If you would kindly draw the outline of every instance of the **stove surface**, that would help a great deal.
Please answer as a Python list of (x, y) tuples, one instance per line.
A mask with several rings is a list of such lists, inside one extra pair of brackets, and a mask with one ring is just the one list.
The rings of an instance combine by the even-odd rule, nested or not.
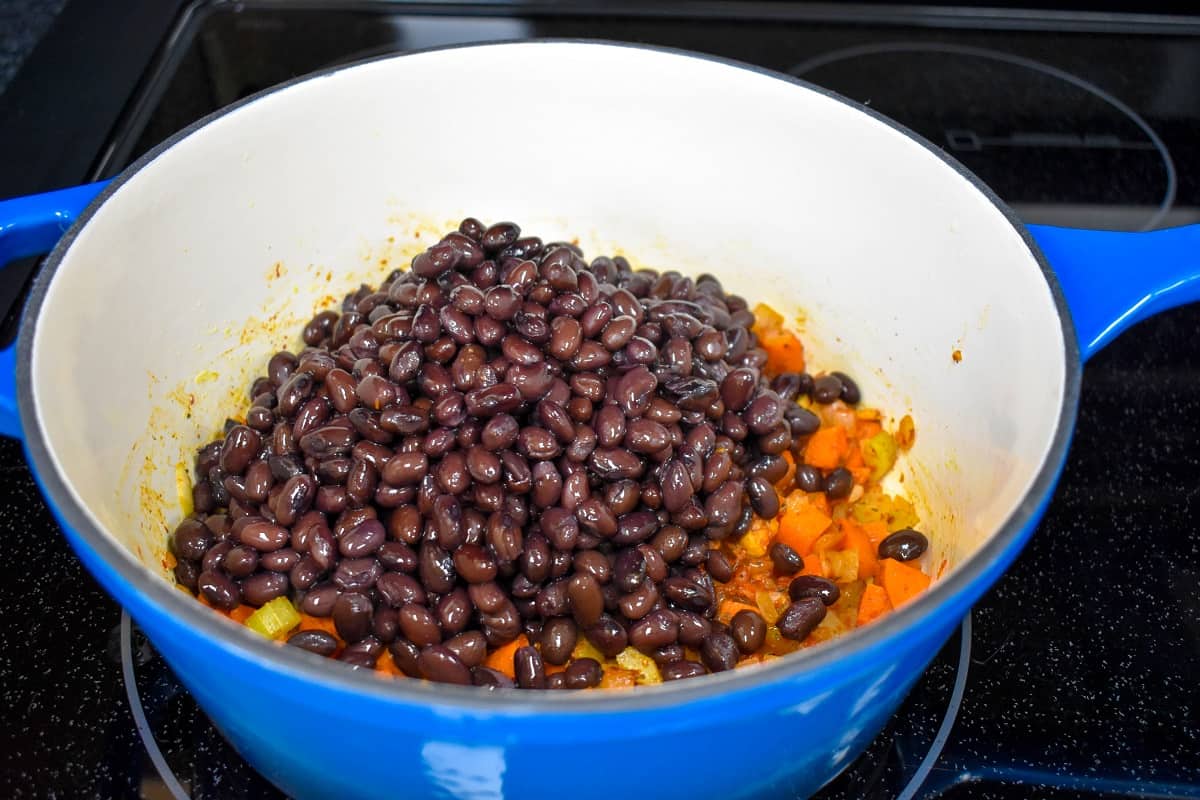
[[(583, 37), (645, 42), (713, 53), (788, 72), (868, 104), (940, 145), (988, 182), (1028, 222), (1139, 230), (1200, 221), (1200, 19), (979, 9), (716, 3), (606, 8), (549, 4), (363, 3), (339, 7), (251, 2), (190, 5), (154, 35), (157, 49), (134, 77), (106, 88), (112, 118), (93, 113), (89, 154), (67, 157), (75, 181), (110, 175), (177, 129), (229, 102), (303, 73), (376, 55), (460, 42), (545, 37)], [(820, 793), (820, 798), (1015, 798), (1200, 797), (1200, 540), (1195, 523), (1200, 482), (1200, 308), (1182, 308), (1140, 323), (1086, 366), (1076, 439), (1058, 490), (1032, 543), (937, 658), (888, 727), (859, 760)], [(197, 798), (263, 798), (280, 796), (229, 747), (154, 652), (71, 554), (38, 493), (17, 443), (0, 440), (0, 522), (7, 546), (0, 558), (0, 698), (0, 795), (170, 798), (173, 788)], [(44, 148), (26, 166), (31, 173), (50, 175), (56, 153), (49, 128)], [(0, 300), (18, 293), (32, 263), (0, 279)], [(28, 71), (18, 78), (51, 86), (53, 74)], [(18, 121), (0, 114), (0, 140)], [(137, 24), (136, 9), (109, 29)]]

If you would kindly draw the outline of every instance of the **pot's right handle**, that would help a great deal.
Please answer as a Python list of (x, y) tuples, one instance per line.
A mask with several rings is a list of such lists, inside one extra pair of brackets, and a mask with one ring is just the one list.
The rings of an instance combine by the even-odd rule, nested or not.
[[(100, 182), (41, 194), (0, 201), (0, 269), (18, 259), (49, 252), (62, 235), (108, 182)], [(16, 388), (16, 342), (0, 351), (0, 435), (21, 438), (21, 433)]]
[(1142, 233), (1113, 232), (1030, 225), (1029, 230), (1057, 275), (1071, 311), (1078, 337), (1081, 356), (1085, 361), (1132, 324), (1161, 311), (1200, 299), (1200, 224)]

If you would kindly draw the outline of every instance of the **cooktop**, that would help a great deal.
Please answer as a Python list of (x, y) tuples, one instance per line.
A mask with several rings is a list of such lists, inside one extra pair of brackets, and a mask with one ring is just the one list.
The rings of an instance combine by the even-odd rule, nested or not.
[[(1114, 11), (1008, 10), (982, 7), (705, 2), (639, 3), (168, 2), (84, 3), (72, 2), (0, 100), (0, 197), (110, 176), (180, 127), (241, 97), (310, 71), (378, 55), (455, 43), (547, 37), (580, 37), (653, 43), (717, 54), (787, 72), (870, 105), (946, 149), (989, 184), (1028, 222), (1140, 231), (1200, 220), (1200, 18)], [(1200, 307), (1177, 309), (1138, 325), (1086, 365), (1076, 439), (1059, 487), (1040, 528), (1017, 563), (979, 603), (866, 753), (817, 795), (821, 798), (1200, 798), (1200, 530)], [(63, 541), (33, 482), (18, 443), (0, 439), (0, 699), (0, 795), (7, 797), (273, 798), (280, 796), (221, 737), (136, 628), (90, 578)], [(4, 334), (10, 336), (34, 260), (0, 274), (0, 311), (10, 306)]]

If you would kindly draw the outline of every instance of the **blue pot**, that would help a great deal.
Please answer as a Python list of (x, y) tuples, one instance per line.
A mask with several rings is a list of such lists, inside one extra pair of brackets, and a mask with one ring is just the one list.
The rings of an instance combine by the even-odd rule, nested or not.
[[(1200, 287), (1200, 226), (1136, 234), (1024, 226), (976, 178), (919, 137), (869, 111), (796, 80), (701, 56), (598, 43), (543, 42), (449, 50), (385, 59), (288, 84), (218, 113), (169, 140), (111, 182), (0, 202), (0, 262), (50, 251), (25, 312), (18, 345), (0, 353), (0, 434), (22, 438), (38, 481), (73, 548), (102, 585), (128, 610), (210, 717), (244, 757), (282, 790), (296, 797), (530, 798), (561, 792), (577, 800), (614, 797), (713, 797), (804, 796), (817, 790), (854, 759), (876, 734), (969, 609), (1013, 561), (1043, 513), (1061, 468), (1073, 426), (1082, 362), (1132, 323), (1163, 309), (1195, 299)], [(1062, 394), (1054, 399), (1045, 456), (1029, 470), (1029, 487), (1000, 525), (917, 601), (844, 638), (762, 666), (629, 692), (551, 693), (494, 692), (409, 681), (379, 681), (290, 648), (285, 652), (204, 609), (133, 559), (96, 502), (87, 503), (51, 429), (59, 423), (42, 415), (47, 395), (41, 365), (73, 355), (52, 349), (39, 338), (65, 325), (60, 294), (80, 291), (62, 275), (64, 264), (97, 247), (90, 230), (124, 223), (133, 239), (159, 218), (132, 214), (127, 221), (105, 222), (156, 185), (161, 193), (142, 208), (162, 208), (162, 225), (179, 224), (171, 204), (186, 202), (160, 188), (175, 183), (181, 194), (210, 192), (237, 173), (221, 169), (222, 145), (210, 175), (195, 166), (192, 150), (246, 119), (287, 115), (297, 99), (342, 82), (403, 78), (411, 64), (436, 70), (480, 58), (482, 75), (493, 57), (504, 69), (570, 73), (576, 53), (600, 59), (595, 85), (625, 89), (596, 93), (620, 103), (638, 91), (638, 81), (622, 84), (621, 65), (642, 58), (662, 72), (632, 69), (649, 84), (692, 75), (820, 104), (894, 143), (934, 179), (959, 180), (971, 201), (986, 205), (999, 237), (1016, 235), (1051, 302), (1061, 339), (1049, 346), (1062, 368)], [(125, 394), (131, 404), (140, 387), (96, 385), (93, 392)], [(740, 94), (710, 83), (714, 109)], [(537, 62), (553, 48), (553, 70)]]

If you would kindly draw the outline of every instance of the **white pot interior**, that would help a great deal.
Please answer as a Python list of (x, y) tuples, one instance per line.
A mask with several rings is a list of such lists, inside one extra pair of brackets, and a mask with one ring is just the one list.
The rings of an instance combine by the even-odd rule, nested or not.
[[(1021, 236), (986, 197), (924, 146), (848, 105), (789, 82), (716, 62), (629, 47), (559, 43), (523, 43), (438, 51), (365, 64), (295, 85), (244, 105), (180, 141), (132, 176), (100, 207), (66, 253), (45, 298), (33, 346), (32, 387), (44, 440), (64, 482), (100, 528), (166, 581), (165, 536), (178, 521), (195, 448), (218, 432), (226, 416), (244, 412), (247, 386), (277, 348), (298, 348), (300, 328), (317, 309), (334, 306), (361, 281), (376, 283), (464, 216), (512, 220), (545, 239), (578, 239), (589, 256), (624, 252), (636, 265), (718, 275), (729, 289), (803, 319), (812, 368), (842, 369), (859, 378), (867, 403), (916, 420), (918, 442), (893, 483), (916, 499), (933, 544), (931, 566), (959, 564), (997, 530), (1021, 500), (1046, 456), (1059, 418), (1065, 377), (1063, 333), (1050, 291)], [(484, 107), (505, 86), (512, 110)]]

